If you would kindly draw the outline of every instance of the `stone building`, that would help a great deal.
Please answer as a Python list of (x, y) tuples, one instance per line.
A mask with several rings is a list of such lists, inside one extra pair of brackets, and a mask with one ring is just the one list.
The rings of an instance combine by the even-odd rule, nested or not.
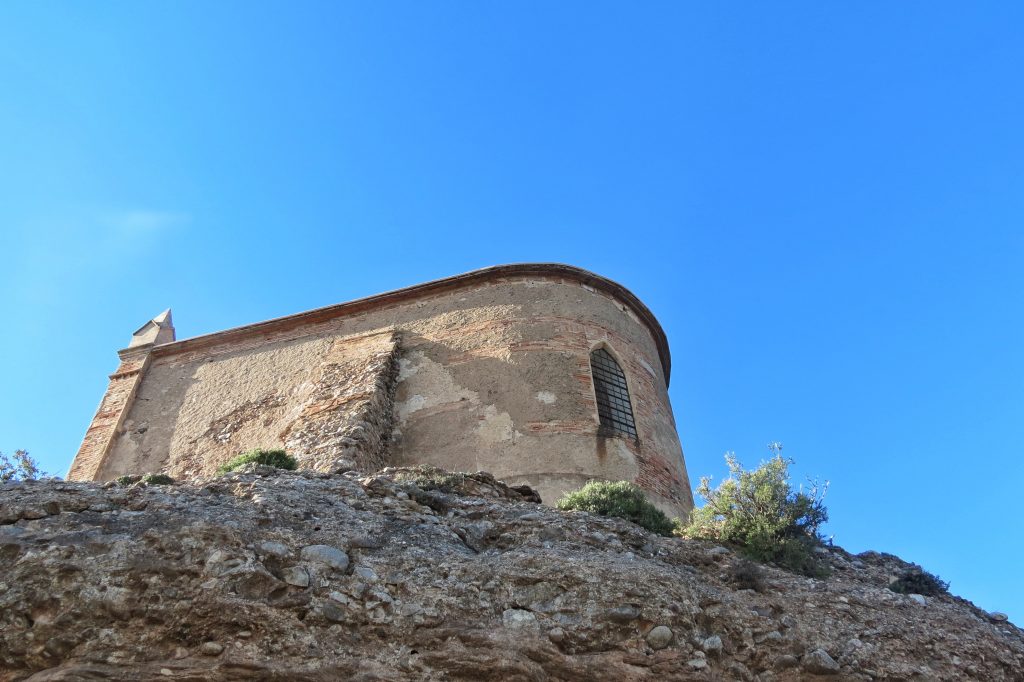
[(370, 472), (389, 465), (431, 464), (454, 471), (487, 471), (512, 484), (529, 484), (549, 503), (589, 480), (630, 480), (641, 486), (658, 506), (673, 515), (687, 513), (693, 502), (668, 394), (670, 359), (665, 333), (647, 306), (621, 285), (579, 268), (554, 264), (520, 264), (492, 267), (362, 299), (180, 341), (176, 340), (170, 310), (145, 324), (119, 354), (120, 362), (67, 476), (74, 480), (109, 480), (129, 472), (164, 471), (174, 476), (207, 474), (240, 452), (259, 447), (287, 449), (305, 467), (328, 471), (343, 464)]

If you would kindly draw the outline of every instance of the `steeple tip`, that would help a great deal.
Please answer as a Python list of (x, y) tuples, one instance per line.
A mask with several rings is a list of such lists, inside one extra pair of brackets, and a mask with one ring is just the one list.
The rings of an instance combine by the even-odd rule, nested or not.
[(173, 325), (171, 312), (171, 308), (168, 308), (155, 317), (151, 321), (162, 327), (168, 327), (173, 328)]
[(129, 347), (130, 348), (146, 345), (160, 345), (175, 341), (175, 331), (172, 320), (171, 308), (168, 308), (134, 332)]

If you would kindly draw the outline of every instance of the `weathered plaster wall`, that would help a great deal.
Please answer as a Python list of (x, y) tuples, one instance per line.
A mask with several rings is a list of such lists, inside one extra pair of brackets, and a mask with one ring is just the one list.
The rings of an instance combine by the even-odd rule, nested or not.
[(316, 374), (331, 346), (331, 338), (308, 337), (302, 340), (276, 341), (239, 348), (219, 348), (210, 353), (162, 357), (152, 362), (123, 423), (122, 432), (107, 456), (97, 478), (110, 479), (126, 473), (163, 470), (178, 476), (211, 472), (239, 452), (256, 447), (283, 446), (282, 433), (297, 420), (312, 396)]
[[(511, 483), (527, 483), (537, 488), (547, 503), (590, 479), (633, 480), (650, 492), (654, 501), (674, 514), (693, 506), (656, 339), (631, 307), (609, 294), (568, 277), (498, 277), (337, 318), (195, 346), (183, 341), (157, 349), (96, 478), (107, 479), (124, 473), (164, 469), (174, 474), (208, 472), (238, 452), (255, 447), (284, 446), (316, 468), (328, 469), (341, 457), (371, 469), (389, 460), (396, 464), (427, 463), (454, 470), (487, 470)], [(619, 359), (628, 379), (640, 440), (599, 435), (588, 353), (603, 344)]]

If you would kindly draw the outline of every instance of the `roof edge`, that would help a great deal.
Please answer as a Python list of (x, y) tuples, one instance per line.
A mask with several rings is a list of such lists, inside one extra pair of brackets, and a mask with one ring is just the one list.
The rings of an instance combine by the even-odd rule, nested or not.
[(246, 336), (252, 333), (283, 329), (321, 322), (343, 316), (362, 312), (379, 306), (411, 300), (424, 295), (439, 293), (498, 278), (540, 276), (570, 278), (610, 294), (626, 303), (647, 326), (655, 341), (668, 386), (670, 376), (671, 360), (667, 339), (663, 329), (651, 310), (633, 293), (617, 282), (578, 267), (556, 263), (519, 263), (493, 266), (349, 301), (168, 343), (153, 347), (153, 356), (164, 356), (199, 349)]

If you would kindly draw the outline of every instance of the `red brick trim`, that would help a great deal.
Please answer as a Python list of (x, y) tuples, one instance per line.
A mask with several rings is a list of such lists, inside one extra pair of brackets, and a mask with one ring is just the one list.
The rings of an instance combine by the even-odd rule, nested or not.
[(120, 366), (109, 378), (110, 382), (67, 475), (68, 480), (95, 480), (98, 473), (128, 410), (134, 398), (150, 360), (150, 355), (132, 354), (132, 357), (123, 357)]

